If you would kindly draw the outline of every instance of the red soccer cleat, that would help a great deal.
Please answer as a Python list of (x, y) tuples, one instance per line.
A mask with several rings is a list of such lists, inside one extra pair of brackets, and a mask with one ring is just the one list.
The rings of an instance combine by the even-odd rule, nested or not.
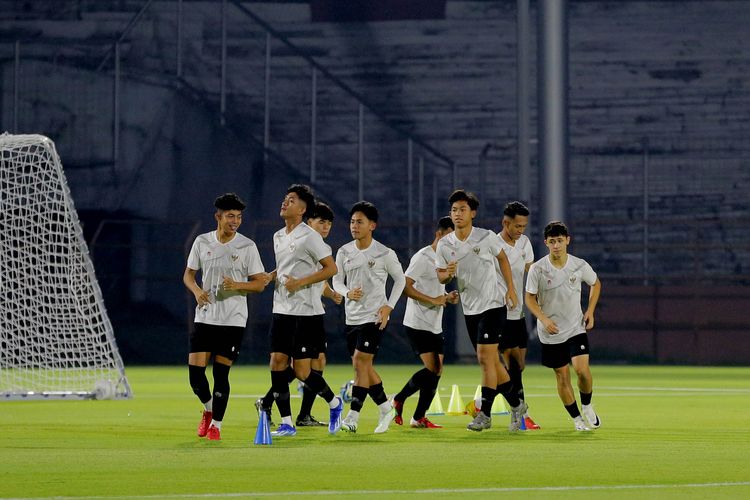
[(430, 421), (426, 416), (418, 420), (411, 419), (410, 426), (413, 428), (426, 428), (433, 429), (442, 428), (443, 426), (434, 423)]
[(206, 436), (207, 440), (221, 440), (220, 431), (220, 429), (213, 425), (211, 425), (208, 429)]
[(204, 437), (206, 436), (212, 420), (212, 411), (203, 411), (202, 417), (197, 430), (197, 435), (200, 437)]
[(526, 416), (528, 417), (524, 417), (524, 419), (526, 430), (538, 430), (542, 428), (537, 424), (530, 417)]
[(403, 402), (400, 402), (394, 399), (392, 402), (393, 407), (396, 411), (396, 416), (395, 416), (393, 421), (398, 425), (403, 425), (403, 419), (402, 415), (403, 409)]

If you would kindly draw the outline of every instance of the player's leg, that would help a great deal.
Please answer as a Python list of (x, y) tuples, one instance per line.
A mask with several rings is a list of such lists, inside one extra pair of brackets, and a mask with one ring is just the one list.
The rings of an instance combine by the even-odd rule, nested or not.
[(396, 416), (393, 421), (398, 425), (403, 425), (403, 405), (407, 398), (421, 390), (423, 386), (427, 383), (429, 376), (429, 370), (426, 365), (423, 356), (427, 353), (423, 345), (424, 342), (422, 337), (426, 333), (409, 327), (405, 327), (405, 331), (414, 352), (422, 361), (425, 366), (413, 374), (398, 393), (393, 397), (393, 404), (396, 409)]
[(581, 399), (581, 411), (590, 428), (598, 428), (601, 422), (591, 403), (593, 390), (593, 380), (590, 369), (589, 360), (590, 356), (589, 354), (588, 337), (585, 333), (572, 338), (570, 343), (572, 353), (571, 362), (577, 375), (579, 392)]
[(521, 417), (524, 421), (526, 430), (535, 430), (540, 428), (528, 414), (528, 406), (526, 403), (522, 375), (524, 368), (528, 342), (528, 333), (526, 327), (525, 319), (521, 318), (516, 320), (506, 320), (500, 344), (505, 364), (512, 383), (513, 391), (517, 394), (525, 409), (524, 413)]
[[(411, 422), (411, 427), (428, 428), (438, 428), (443, 427), (431, 422), (426, 416), (426, 412), (435, 396), (442, 372), (443, 364), (443, 353), (440, 347), (435, 346), (433, 351), (422, 353), (420, 357), (427, 371), (427, 376), (420, 390), (419, 398)], [(442, 335), (428, 334), (440, 339), (442, 344)]]
[(230, 369), (239, 354), (244, 333), (244, 328), (231, 326), (218, 326), (210, 325), (215, 344), (212, 372), (213, 378), (212, 404), (213, 410), (212, 420), (205, 437), (210, 440), (220, 440), (220, 433), (224, 416), (227, 408), (230, 395), (230, 388), (229, 375)]
[[(189, 380), (190, 385), (194, 393), (203, 405), (203, 410), (201, 420), (198, 426), (197, 433), (199, 437), (205, 437), (211, 422), (213, 415), (211, 392), (209, 383), (205, 373), (207, 365), (211, 355), (210, 352), (190, 352), (188, 358)], [(191, 351), (193, 348), (193, 342), (191, 337)]]
[(576, 430), (585, 431), (591, 430), (585, 424), (583, 420), (577, 404), (570, 379), (570, 371), (568, 365), (570, 358), (567, 343), (560, 344), (542, 344), (542, 364), (554, 370), (558, 395), (567, 412), (574, 421)]
[[(357, 348), (364, 344), (360, 336), (362, 325), (347, 325), (345, 329), (345, 336), (347, 344), (347, 349), (350, 355), (354, 372), (354, 384), (352, 388), (352, 398), (350, 404), (350, 408), (348, 413), (342, 422), (342, 429), (349, 432), (356, 432), (358, 427), (359, 414), (368, 394), (369, 384), (369, 370), (362, 374), (364, 358), (367, 353), (363, 353)], [(367, 386), (358, 385), (363, 383), (367, 383)]]
[(277, 436), (295, 435), (296, 431), (292, 421), (289, 385), (287, 373), (293, 349), (294, 330), (296, 326), (296, 317), (287, 315), (274, 314), (272, 319), (271, 332), (271, 349), (269, 366), (271, 377), (271, 386), (281, 418), (281, 423), (275, 432)]
[[(326, 347), (326, 339), (324, 325), (324, 316), (320, 315), (310, 318), (310, 328), (314, 329), (314, 332), (310, 332), (315, 338), (315, 342), (313, 347), (319, 354), (311, 359), (310, 366), (311, 372), (319, 376), (323, 380), (323, 372), (326, 361), (325, 355)], [(317, 392), (309, 388), (308, 384), (303, 384), (302, 395), (302, 401), (299, 413), (296, 419), (297, 426), (320, 426), (325, 424), (316, 420), (311, 414), (312, 407), (314, 403)]]

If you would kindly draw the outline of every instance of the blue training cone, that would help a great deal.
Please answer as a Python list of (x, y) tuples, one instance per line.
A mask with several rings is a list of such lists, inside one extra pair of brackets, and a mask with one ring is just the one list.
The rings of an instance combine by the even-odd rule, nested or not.
[(525, 431), (527, 430), (525, 419), (525, 418), (522, 414), (520, 422), (520, 430)]
[(254, 445), (272, 445), (272, 440), (269, 426), (267, 413), (264, 411), (260, 411), (260, 418), (254, 440)]

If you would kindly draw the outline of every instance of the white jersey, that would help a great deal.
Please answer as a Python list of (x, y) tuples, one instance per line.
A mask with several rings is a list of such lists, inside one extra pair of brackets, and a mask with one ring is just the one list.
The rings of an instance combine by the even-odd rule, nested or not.
[(282, 285), (288, 277), (302, 278), (315, 273), (322, 267), (319, 261), (332, 255), (331, 248), (323, 240), (320, 234), (303, 222), (298, 225), (289, 233), (283, 228), (276, 232), (273, 237), (273, 242), (276, 261), (276, 277), (273, 300), (273, 313), (300, 316), (310, 316), (324, 314), (321, 296), (321, 287), (313, 284), (304, 287), (294, 292), (290, 292)]
[(492, 231), (481, 228), (473, 227), (470, 234), (465, 241), (458, 240), (455, 231), (442, 238), (438, 243), (436, 252), (438, 268), (445, 269), (449, 262), (457, 261), (456, 277), (458, 290), (464, 314), (469, 315), (479, 314), (493, 308), (499, 308), (505, 305), (504, 291), (498, 284), (499, 265), (497, 257), (502, 249), (501, 239)]
[[(369, 247), (363, 250), (357, 248), (355, 241), (348, 243), (340, 248), (336, 256), (336, 262), (338, 269), (338, 274), (333, 277), (333, 289), (345, 297), (349, 290), (359, 288), (363, 290), (363, 295), (359, 302), (345, 298), (346, 325), (358, 325), (376, 322), (378, 311), (384, 304), (394, 308), (403, 291), (405, 284), (405, 279), (402, 268), (394, 251), (373, 239)], [(386, 281), (389, 274), (394, 283), (388, 298), (386, 300)]]
[[(523, 318), (524, 277), (526, 265), (534, 262), (534, 254), (532, 246), (529, 239), (525, 235), (521, 235), (514, 245), (508, 244), (498, 232), (505, 253), (508, 259), (511, 268), (513, 281), (518, 303), (514, 309), (507, 308), (507, 319), (516, 320)], [(498, 272), (498, 279), (500, 284), (507, 289), (504, 278)]]
[(556, 268), (550, 261), (549, 255), (539, 260), (530, 267), (526, 285), (526, 292), (537, 295), (537, 300), (544, 314), (558, 325), (559, 333), (552, 335), (547, 332), (541, 321), (537, 320), (537, 330), (540, 341), (545, 344), (559, 344), (576, 335), (585, 332), (581, 302), (581, 281), (585, 281), (590, 287), (596, 283), (597, 275), (586, 261), (568, 254), (565, 266), (561, 269)]
[[(405, 272), (405, 276), (414, 280), (414, 288), (420, 292), (430, 297), (437, 297), (445, 294), (445, 285), (441, 284), (436, 273), (436, 261), (437, 255), (430, 245), (419, 250), (411, 259), (409, 266)], [(442, 332), (442, 319), (444, 307), (427, 304), (408, 297), (407, 301), (403, 324), (408, 327), (438, 334)]]
[(195, 322), (216, 325), (246, 327), (248, 312), (246, 294), (236, 290), (227, 291), (223, 289), (223, 278), (227, 276), (238, 282), (245, 282), (249, 276), (265, 272), (256, 244), (252, 240), (238, 233), (228, 243), (221, 243), (216, 236), (216, 231), (198, 235), (193, 244), (187, 262), (187, 267), (196, 271), (201, 270), (201, 288), (209, 293), (210, 301), (209, 305), (196, 307)]

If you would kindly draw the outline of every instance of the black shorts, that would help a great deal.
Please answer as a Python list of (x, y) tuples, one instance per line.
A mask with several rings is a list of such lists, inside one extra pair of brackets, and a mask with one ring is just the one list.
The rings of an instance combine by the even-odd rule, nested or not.
[(522, 318), (520, 319), (506, 319), (500, 342), (500, 347), (501, 351), (513, 348), (527, 348), (528, 342), (528, 332), (526, 326), (526, 320)]
[(506, 319), (506, 307), (504, 307), (490, 309), (477, 315), (465, 315), (464, 317), (469, 337), (476, 352), (477, 344), (499, 344)]
[(431, 353), (444, 354), (444, 346), (445, 342), (443, 333), (434, 333), (429, 331), (414, 329), (407, 326), (405, 330), (411, 345), (416, 355), (418, 356), (425, 353)]
[(327, 341), (325, 329), (324, 315), (317, 315), (315, 316), (310, 316), (311, 321), (310, 325), (314, 330), (312, 334), (314, 338), (314, 347), (319, 354), (327, 352)]
[(299, 316), (279, 314), (273, 314), (270, 335), (271, 352), (283, 353), (295, 359), (316, 359), (319, 354), (317, 347), (320, 341), (320, 330), (322, 326), (323, 316)]
[(361, 352), (372, 354), (376, 354), (378, 351), (383, 331), (379, 330), (377, 324), (373, 323), (368, 323), (360, 325), (347, 325), (344, 331), (346, 338), (349, 355), (353, 357), (355, 349)]
[(243, 327), (220, 325), (215, 325), (195, 322), (194, 329), (189, 338), (189, 353), (208, 352), (235, 361), (239, 355), (240, 350), (245, 330)]
[(554, 369), (563, 367), (570, 363), (572, 358), (581, 355), (589, 354), (589, 343), (587, 333), (583, 333), (572, 337), (560, 344), (541, 344), (541, 361), (543, 366)]

